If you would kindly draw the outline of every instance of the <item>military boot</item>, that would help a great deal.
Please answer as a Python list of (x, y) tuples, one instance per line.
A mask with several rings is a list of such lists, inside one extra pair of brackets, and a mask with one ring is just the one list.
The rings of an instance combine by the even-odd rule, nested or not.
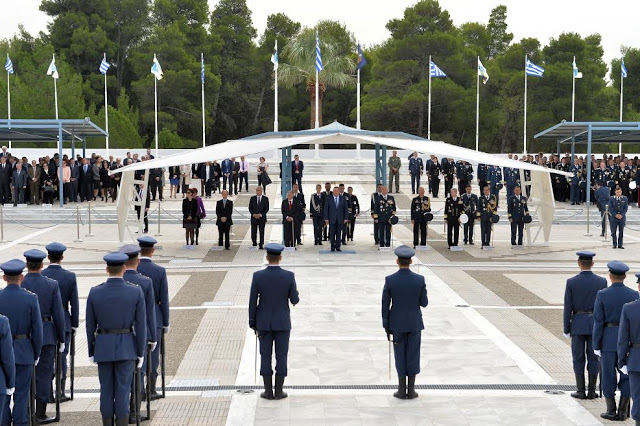
[(596, 388), (598, 376), (596, 375), (594, 376), (589, 376), (589, 383), (588, 388), (587, 399), (594, 399), (598, 397), (597, 393), (596, 392)]
[[(133, 395), (131, 395), (130, 400), (130, 413), (128, 419), (124, 418), (128, 421), (128, 425), (129, 424), (136, 424), (136, 408)], [(116, 422), (117, 426), (119, 426), (119, 422), (118, 424), (119, 419), (116, 419)], [(127, 423), (123, 423), (126, 424), (127, 424)]]
[(585, 392), (585, 379), (584, 374), (577, 374), (575, 375), (576, 381), (577, 391), (570, 394), (573, 398), (582, 399), (586, 399), (587, 397), (586, 393)]
[(61, 402), (65, 402), (70, 401), (70, 397), (69, 397), (65, 394), (66, 380), (67, 379), (62, 379), (60, 383), (61, 384), (61, 388), (59, 392), (58, 393), (58, 397), (60, 401)]
[(272, 385), (272, 376), (263, 376), (264, 390), (260, 395), (261, 398), (272, 400), (274, 397)]
[(398, 376), (398, 388), (397, 392), (394, 393), (393, 396), (400, 399), (406, 399), (407, 395), (406, 386), (406, 376)]
[(415, 391), (415, 376), (408, 376), (408, 384), (407, 395), (407, 399), (414, 399), (418, 397), (418, 393), (416, 392)]
[(617, 416), (617, 420), (622, 421), (624, 421), (629, 417), (630, 413), (630, 397), (628, 396), (621, 396), (619, 405), (618, 406)]
[(114, 426), (114, 419), (112, 418), (103, 418), (102, 421), (103, 426)]
[(157, 376), (151, 376), (150, 381), (150, 394), (151, 400), (154, 400), (160, 398), (161, 396), (157, 391)]
[(36, 422), (39, 422), (47, 420), (46, 409), (47, 403), (36, 400), (35, 403), (36, 403), (35, 416)]
[(611, 398), (606, 398), (605, 396), (606, 408), (607, 406), (607, 411), (601, 414), (600, 416), (605, 419), (614, 421), (617, 420), (616, 404), (615, 397)]
[(275, 379), (275, 390), (274, 399), (278, 400), (281, 399), (287, 398), (287, 393), (283, 392), (283, 386), (285, 378), (284, 376), (277, 376), (276, 374)]
[[(131, 423), (128, 423), (128, 419), (125, 417), (121, 417), (123, 418), (116, 418), (115, 425), (118, 426), (126, 426)], [(135, 424), (135, 420), (134, 423), (132, 424)]]

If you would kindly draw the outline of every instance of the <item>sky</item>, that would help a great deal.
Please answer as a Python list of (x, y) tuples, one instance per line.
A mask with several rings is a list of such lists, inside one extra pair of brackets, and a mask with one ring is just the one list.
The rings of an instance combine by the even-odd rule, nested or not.
[[(441, 8), (448, 10), (456, 26), (469, 21), (487, 23), (491, 10), (499, 4), (507, 5), (507, 21), (509, 29), (514, 35), (514, 42), (526, 37), (537, 37), (544, 46), (551, 37), (556, 37), (562, 32), (576, 32), (584, 36), (597, 32), (601, 34), (607, 65), (614, 57), (620, 57), (620, 46), (640, 47), (640, 41), (633, 32), (637, 27), (637, 20), (640, 4), (637, 0), (611, 0), (604, 3), (599, 0), (537, 0), (533, 2), (518, 0), (440, 0)], [(260, 34), (264, 31), (268, 14), (281, 12), (305, 26), (313, 26), (318, 20), (333, 19), (345, 23), (349, 29), (364, 46), (382, 42), (390, 35), (384, 26), (390, 19), (403, 17), (404, 9), (415, 4), (417, 0), (322, 0), (315, 2), (299, 0), (246, 0), (252, 13), (253, 23)], [(0, 17), (0, 38), (12, 37), (21, 22), (32, 35), (47, 29), (48, 17), (38, 9), (41, 0), (20, 0), (3, 5)], [(210, 8), (214, 7), (218, 0), (209, 0)], [(319, 6), (314, 11), (311, 6), (315, 3)]]

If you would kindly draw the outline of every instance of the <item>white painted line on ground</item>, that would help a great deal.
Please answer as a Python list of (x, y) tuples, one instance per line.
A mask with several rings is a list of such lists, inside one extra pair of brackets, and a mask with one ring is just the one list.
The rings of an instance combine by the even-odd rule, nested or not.
[[(362, 336), (297, 336), (290, 338), (290, 341), (387, 341), (386, 337)], [(428, 340), (426, 341), (457, 340), (489, 340), (489, 337), (482, 335), (475, 335), (467, 336), (463, 335), (453, 336), (448, 335), (432, 336), (424, 336), (420, 337), (422, 341)]]
[(38, 236), (55, 229), (61, 225), (55, 225), (50, 227), (39, 230), (13, 241), (0, 246), (0, 251), (2, 251), (15, 246), (29, 240), (30, 239)]

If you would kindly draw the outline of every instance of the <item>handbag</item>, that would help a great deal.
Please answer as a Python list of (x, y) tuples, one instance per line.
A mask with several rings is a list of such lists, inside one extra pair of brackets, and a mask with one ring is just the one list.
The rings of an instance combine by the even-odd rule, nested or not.
[(263, 185), (268, 185), (272, 183), (272, 181), (268, 174), (265, 172), (263, 172), (263, 176), (262, 181), (263, 179)]

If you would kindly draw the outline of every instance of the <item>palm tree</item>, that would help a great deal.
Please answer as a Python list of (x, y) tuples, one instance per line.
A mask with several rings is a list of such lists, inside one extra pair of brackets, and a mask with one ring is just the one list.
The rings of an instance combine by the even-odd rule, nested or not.
[[(286, 87), (292, 87), (302, 83), (306, 83), (306, 89), (310, 96), (311, 113), (310, 122), (310, 128), (314, 128), (315, 122), (315, 80), (316, 30), (312, 28), (305, 28), (295, 38), (288, 42), (282, 53), (283, 57), (286, 61), (280, 64), (278, 78), (280, 83)], [(339, 48), (333, 44), (323, 41), (321, 34), (320, 45), (322, 59), (324, 70), (319, 72), (319, 122), (322, 127), (322, 102), (324, 93), (328, 87), (341, 88), (355, 86), (356, 81), (354, 75), (356, 65), (354, 61), (347, 56), (338, 54)]]

